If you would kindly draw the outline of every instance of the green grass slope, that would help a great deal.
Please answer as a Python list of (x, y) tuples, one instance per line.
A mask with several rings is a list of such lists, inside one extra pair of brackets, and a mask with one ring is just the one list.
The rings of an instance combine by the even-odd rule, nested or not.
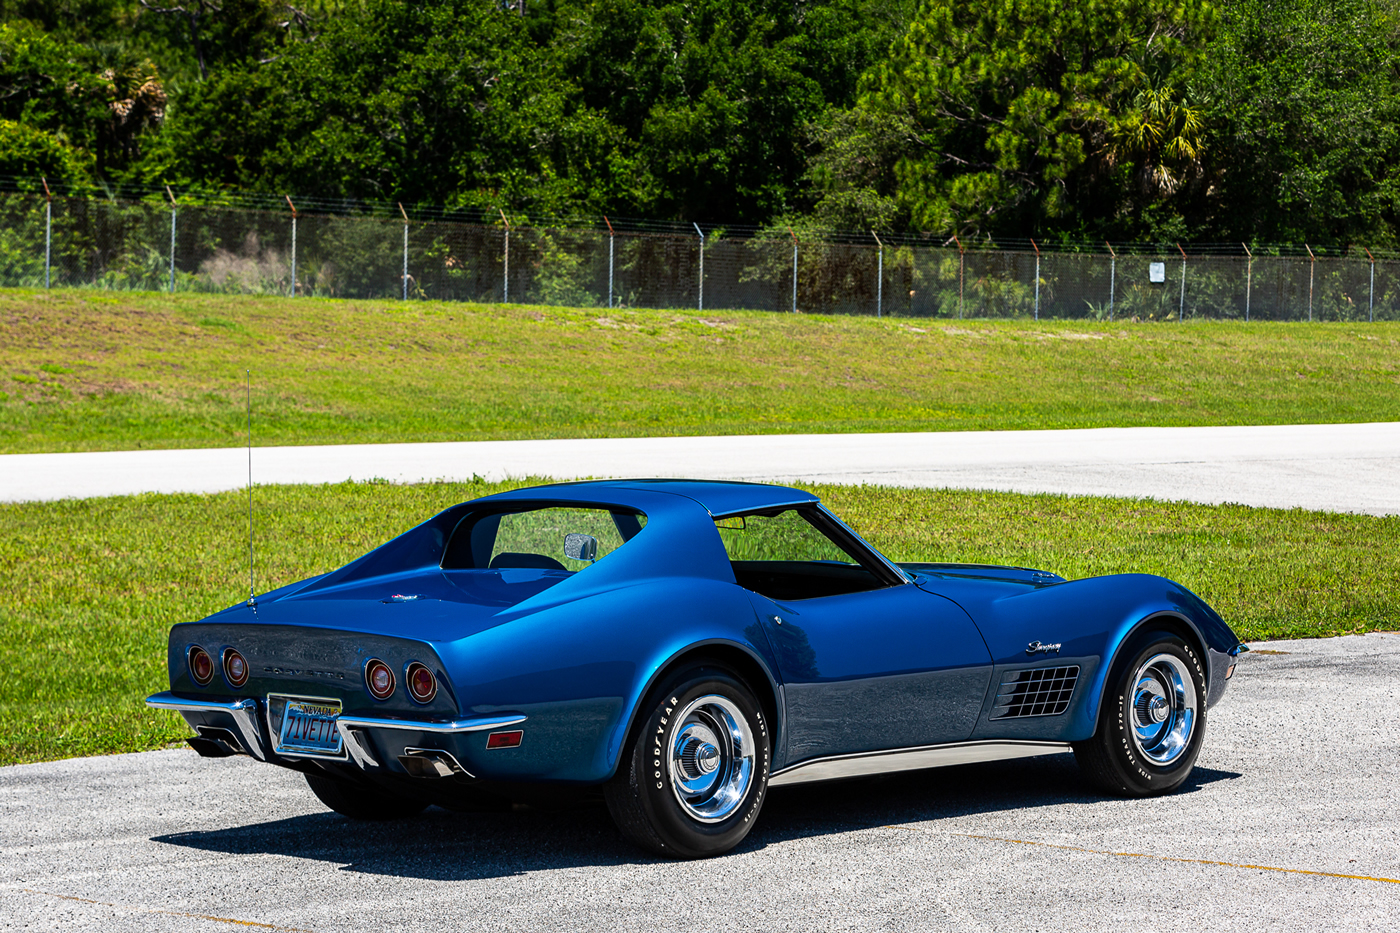
[[(155, 748), (184, 737), (188, 731), (178, 716), (144, 709), (142, 698), (168, 686), (164, 657), (168, 629), (247, 597), (247, 500), (241, 491), (215, 495), (153, 495), (0, 506), (0, 664), (0, 764)], [(1013, 563), (1057, 571), (1071, 578), (1126, 571), (1158, 573), (1178, 580), (1212, 603), (1245, 639), (1327, 635), (1395, 628), (1400, 621), (1400, 518), (1094, 498), (816, 485), (813, 490), (894, 559)], [(453, 503), (517, 484), (270, 486), (257, 489), (257, 571), (260, 591), (334, 568)]]
[(0, 290), (0, 453), (237, 445), (243, 443), (243, 371), (251, 368), (259, 444), (294, 444), (556, 437), (1054, 428), (1147, 425), (1252, 424), (1400, 420), (1400, 324), (992, 322), (828, 317), (751, 312), (576, 310), (549, 307), (348, 301), (97, 292)]

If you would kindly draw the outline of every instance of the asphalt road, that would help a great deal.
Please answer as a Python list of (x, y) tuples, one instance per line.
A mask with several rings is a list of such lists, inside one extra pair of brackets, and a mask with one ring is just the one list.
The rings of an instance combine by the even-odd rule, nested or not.
[(1325, 640), (1270, 643), (1246, 656), (1223, 702), (1212, 711), (1205, 748), (1187, 788), (1172, 797), (1132, 801), (1102, 798), (1083, 785), (1070, 755), (970, 766), (843, 783), (774, 789), (752, 836), (737, 852), (715, 860), (679, 864), (643, 856), (620, 839), (601, 810), (464, 815), (433, 809), (410, 821), (360, 825), (323, 810), (297, 775), (242, 759), (207, 761), (181, 750), (0, 768), (0, 923), (15, 930), (344, 930), (409, 929), (506, 931), (933, 930), (1104, 930), (1393, 931), (1400, 917), (1400, 633)]
[[(252, 469), (256, 483), (317, 483), (378, 478), (400, 481), (540, 476), (558, 479), (659, 476), (789, 482), (800, 481), (1104, 495), (1400, 515), (1400, 423), (874, 434), (627, 438), (254, 448)], [(248, 454), (244, 448), (0, 455), (0, 501), (44, 500), (150, 492), (211, 492), (242, 487), (248, 481)]]

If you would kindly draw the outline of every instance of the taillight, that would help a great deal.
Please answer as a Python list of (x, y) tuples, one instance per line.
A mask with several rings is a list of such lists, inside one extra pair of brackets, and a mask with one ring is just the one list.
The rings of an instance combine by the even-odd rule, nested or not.
[(425, 704), (429, 702), (434, 698), (437, 688), (436, 679), (430, 670), (424, 665), (418, 662), (413, 662), (407, 667), (406, 679), (410, 694), (417, 702)]
[(187, 655), (187, 665), (191, 677), (200, 686), (207, 686), (212, 679), (214, 672), (214, 665), (211, 657), (201, 646), (190, 646)]
[(395, 686), (395, 678), (393, 672), (382, 660), (372, 659), (365, 665), (365, 676), (367, 688), (373, 697), (380, 700), (386, 700), (393, 694)]
[(249, 669), (247, 661), (236, 649), (226, 648), (223, 654), (223, 669), (228, 683), (235, 688), (240, 688), (246, 684), (249, 676)]

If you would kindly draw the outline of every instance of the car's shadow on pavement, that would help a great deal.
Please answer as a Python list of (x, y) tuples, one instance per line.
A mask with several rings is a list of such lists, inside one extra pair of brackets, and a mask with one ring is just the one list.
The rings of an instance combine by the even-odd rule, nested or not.
[[(536, 811), (461, 814), (433, 808), (414, 818), (388, 822), (359, 822), (328, 812), (217, 830), (184, 832), (152, 837), (155, 842), (234, 855), (280, 855), (339, 863), (348, 871), (434, 880), (470, 880), (508, 876), (549, 869), (657, 862), (619, 836), (603, 807), (558, 812)], [(782, 840), (832, 835), (883, 826), (918, 823), (962, 816), (1095, 802), (1106, 799), (1086, 784), (1069, 754), (904, 773), (873, 778), (771, 789), (757, 826), (736, 852), (754, 851)], [(1178, 794), (1188, 794), (1208, 784), (1242, 776), (1236, 773), (1197, 768)]]

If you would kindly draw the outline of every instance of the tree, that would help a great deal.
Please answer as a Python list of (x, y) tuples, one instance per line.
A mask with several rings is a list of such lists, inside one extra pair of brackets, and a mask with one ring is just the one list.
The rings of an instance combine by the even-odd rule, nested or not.
[(1350, 241), (1395, 244), (1400, 214), (1400, 12), (1395, 3), (1369, 0), (1233, 0), (1225, 9), (1221, 33), (1196, 84), (1209, 97), (1210, 153), (1219, 170), (1218, 193), (1206, 222), (1224, 239), (1345, 244)]
[(1201, 160), (1204, 149), (1203, 125), (1186, 89), (1216, 24), (1216, 12), (1203, 0), (997, 0), (971, 5), (949, 0), (927, 0), (907, 31), (867, 79), (862, 105), (873, 111), (905, 115), (914, 124), (915, 136), (897, 166), (898, 196), (918, 228), (1020, 236), (1050, 233), (1090, 236), (1141, 234), (1143, 206), (1165, 200), (1187, 203), (1208, 186)]
[(495, 0), (446, 0), (432, 5), (370, 0), (358, 12), (327, 22), (317, 41), (288, 45), (274, 60), (211, 73), (208, 81), (186, 89), (173, 106), (160, 146), (142, 167), (148, 179), (324, 196), (488, 206), (511, 204), (534, 213), (561, 210), (580, 199), (577, 166), (597, 161), (610, 140), (610, 127), (587, 109), (569, 105), (575, 90), (562, 76), (556, 59), (532, 42), (522, 17), (501, 10)]
[[(43, 159), (58, 159), (70, 174), (85, 166), (102, 178), (118, 175), (141, 157), (144, 143), (156, 132), (165, 112), (166, 96), (159, 74), (151, 63), (119, 54), (107, 59), (92, 50), (44, 31), (27, 22), (0, 24), (0, 118), (15, 122), (7, 131), (10, 152), (48, 153)], [(50, 136), (52, 144), (41, 144), (35, 132)], [(17, 167), (23, 160), (15, 154), (10, 164)]]
[(804, 128), (831, 107), (851, 105), (859, 75), (877, 59), (892, 37), (889, 30), (904, 2), (829, 0), (793, 4), (790, 0), (762, 0), (738, 5), (728, 0), (593, 0), (560, 6), (552, 45), (585, 105), (625, 133), (625, 143), (615, 155), (620, 159), (619, 187), (605, 199), (621, 210), (668, 218), (759, 225), (800, 202), (806, 160)]

